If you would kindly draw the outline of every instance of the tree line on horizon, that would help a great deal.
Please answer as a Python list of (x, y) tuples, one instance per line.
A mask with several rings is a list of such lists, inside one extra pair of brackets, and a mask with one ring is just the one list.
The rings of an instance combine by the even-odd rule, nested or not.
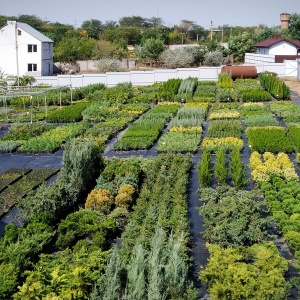
[[(54, 62), (74, 62), (78, 60), (84, 60), (91, 59), (95, 60), (104, 59), (136, 58), (142, 62), (146, 61), (157, 62), (161, 59), (161, 54), (166, 49), (165, 45), (188, 44), (196, 44), (201, 45), (196, 54), (197, 58), (192, 61), (190, 65), (203, 63), (207, 54), (216, 51), (222, 54), (223, 58), (233, 54), (235, 62), (241, 62), (245, 52), (251, 52), (255, 51), (254, 45), (274, 35), (279, 34), (289, 39), (300, 39), (300, 14), (294, 13), (290, 15), (289, 29), (285, 30), (280, 29), (280, 26), (269, 27), (261, 24), (257, 26), (248, 27), (223, 25), (216, 28), (211, 32), (191, 20), (181, 20), (180, 24), (170, 27), (166, 26), (161, 18), (154, 17), (150, 18), (144, 18), (140, 16), (124, 16), (117, 21), (109, 20), (104, 22), (96, 19), (85, 20), (78, 29), (71, 25), (43, 20), (35, 15), (4, 16), (0, 14), (0, 27), (5, 26), (7, 20), (14, 20), (28, 24), (54, 41)], [(134, 46), (134, 52), (128, 50), (128, 45)], [(228, 43), (228, 48), (223, 47), (223, 43)]]

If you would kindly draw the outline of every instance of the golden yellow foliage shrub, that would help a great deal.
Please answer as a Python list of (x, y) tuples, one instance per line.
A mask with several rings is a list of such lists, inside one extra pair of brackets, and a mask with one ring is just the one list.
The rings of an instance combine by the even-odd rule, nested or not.
[(123, 207), (127, 208), (131, 203), (133, 199), (133, 195), (135, 191), (135, 189), (132, 185), (128, 184), (123, 184), (125, 185), (121, 186), (115, 199), (115, 202), (116, 206)]
[(85, 208), (89, 208), (97, 211), (101, 211), (105, 213), (109, 213), (111, 209), (111, 207), (114, 202), (114, 198), (110, 191), (109, 191), (105, 189), (93, 189), (88, 196), (85, 204)]

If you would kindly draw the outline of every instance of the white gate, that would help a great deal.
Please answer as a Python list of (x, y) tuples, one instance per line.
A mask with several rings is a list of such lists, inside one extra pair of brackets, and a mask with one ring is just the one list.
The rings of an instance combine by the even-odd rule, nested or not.
[(286, 60), (284, 61), (285, 65), (285, 76), (296, 77), (297, 77), (298, 73), (298, 64), (297, 60)]

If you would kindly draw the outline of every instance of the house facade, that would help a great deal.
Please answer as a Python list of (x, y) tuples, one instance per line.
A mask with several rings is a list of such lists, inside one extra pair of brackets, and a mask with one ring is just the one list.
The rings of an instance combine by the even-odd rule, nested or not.
[(270, 38), (255, 45), (254, 45), (256, 49), (256, 53), (262, 55), (274, 55), (275, 57), (275, 62), (281, 63), (282, 62), (286, 59), (292, 59), (300, 58), (300, 40), (289, 40), (284, 38), (279, 35), (277, 35)]
[(7, 21), (7, 25), (6, 25), (0, 29), (0, 67), (1, 71), (8, 75), (17, 76), (22, 76), (26, 75), (33, 76), (49, 76), (53, 75), (53, 41), (27, 24), (14, 21)]

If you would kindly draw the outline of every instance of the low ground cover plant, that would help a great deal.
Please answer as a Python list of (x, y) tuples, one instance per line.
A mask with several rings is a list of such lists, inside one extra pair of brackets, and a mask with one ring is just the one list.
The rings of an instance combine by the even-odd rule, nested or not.
[(36, 169), (32, 171), (13, 184), (9, 186), (0, 193), (0, 215), (6, 212), (22, 198), (29, 192), (38, 186), (45, 181), (60, 170), (56, 168), (43, 168), (41, 169)]
[(286, 122), (300, 122), (300, 107), (295, 103), (291, 101), (273, 101), (269, 103), (271, 111), (272, 111)]
[(246, 127), (254, 127), (273, 126), (277, 126), (278, 124), (278, 122), (276, 118), (270, 112), (269, 114), (265, 114), (253, 115), (248, 116), (244, 118), (244, 122)]
[(217, 138), (213, 138), (205, 137), (202, 142), (201, 146), (205, 151), (205, 149), (209, 151), (210, 152), (216, 153), (219, 148), (221, 147), (225, 148), (227, 152), (231, 152), (234, 148), (238, 148), (240, 152), (241, 151), (243, 147), (243, 140), (238, 138), (233, 137)]
[(43, 152), (51, 152), (58, 149), (62, 144), (68, 140), (77, 136), (84, 133), (85, 130), (92, 126), (90, 125), (92, 124), (84, 122), (86, 123), (76, 123), (57, 127), (51, 130), (45, 132), (39, 136), (30, 139), (24, 142), (18, 150), (22, 152), (32, 153)]
[(28, 168), (10, 168), (0, 174), (0, 192), (11, 184), (19, 179), (24, 175), (30, 172), (32, 170)]
[(86, 102), (80, 102), (72, 105), (55, 110), (49, 112), (46, 118), (47, 122), (56, 123), (69, 123), (78, 122), (82, 120), (82, 112), (92, 103)]

